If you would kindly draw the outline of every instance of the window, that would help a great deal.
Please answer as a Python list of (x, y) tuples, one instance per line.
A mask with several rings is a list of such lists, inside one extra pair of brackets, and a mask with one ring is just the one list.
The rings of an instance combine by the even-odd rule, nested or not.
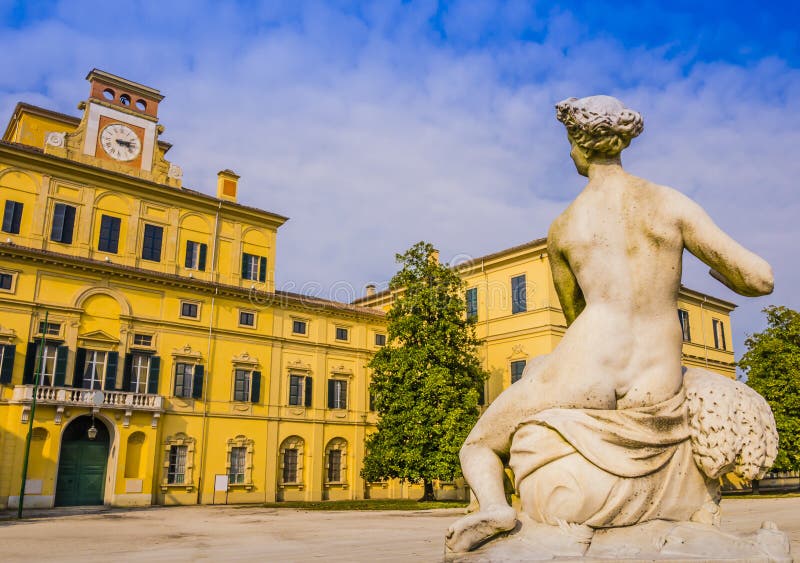
[(292, 327), (292, 332), (295, 334), (306, 334), (307, 330), (307, 325), (306, 321), (297, 320), (293, 320)]
[(138, 334), (134, 334), (134, 339), (133, 344), (136, 346), (148, 347), (152, 346), (152, 335)]
[(242, 279), (263, 282), (266, 280), (266, 258), (261, 256), (244, 253), (242, 255)]
[(386, 335), (381, 333), (376, 333), (375, 336), (375, 345), (381, 347), (385, 346), (386, 344)]
[(349, 337), (349, 329), (342, 327), (336, 327), (335, 332), (335, 339), (341, 341), (347, 341)]
[(192, 269), (201, 271), (205, 271), (206, 267), (207, 244), (191, 241), (187, 241), (186, 248), (185, 267), (188, 269)]
[(119, 218), (105, 215), (102, 215), (100, 231), (98, 243), (98, 250), (103, 252), (118, 253), (118, 246), (120, 231), (121, 220)]
[(297, 478), (298, 472), (298, 450), (294, 448), (284, 449), (283, 456), (283, 464), (282, 479), (284, 483), (294, 483), (298, 482)]
[(325, 449), (325, 478), (326, 483), (339, 484), (345, 484), (346, 478), (347, 442), (341, 438), (333, 438), (327, 445)]
[(716, 349), (726, 350), (726, 341), (725, 336), (724, 325), (722, 321), (717, 319), (712, 319), (713, 330), (714, 338), (714, 345)]
[(228, 484), (242, 486), (247, 490), (251, 490), (254, 487), (252, 477), (254, 447), (255, 441), (243, 435), (239, 435), (234, 438), (227, 440), (227, 465), (226, 469), (228, 477)]
[(280, 462), (280, 484), (297, 485), (301, 485), (303, 478), (304, 440), (297, 435), (286, 438), (282, 443), (279, 450)]
[(130, 382), (127, 390), (134, 393), (141, 393), (143, 394), (147, 392), (148, 378), (150, 370), (150, 356), (147, 354), (133, 354), (131, 364)]
[(39, 357), (36, 362), (42, 362), (40, 370), (40, 377), (39, 384), (45, 386), (53, 386), (55, 378), (58, 352), (58, 347), (53, 344), (45, 344), (43, 355), (38, 347), (37, 349)]
[(341, 482), (341, 450), (330, 450), (328, 453), (327, 466), (328, 464), (327, 473), (327, 482)]
[(477, 288), (471, 288), (466, 291), (466, 310), (467, 318), (470, 319), (477, 318), (478, 314)]
[(167, 475), (167, 484), (184, 484), (186, 475), (186, 463), (188, 446), (184, 445), (171, 445), (169, 451)]
[(691, 340), (690, 328), (689, 319), (689, 315), (688, 311), (682, 309), (678, 309), (678, 316), (682, 331), (682, 335), (683, 341), (690, 342)]
[(0, 289), (2, 290), (11, 291), (13, 287), (14, 276), (12, 274), (4, 273), (0, 272)]
[(14, 361), (16, 353), (16, 347), (12, 344), (8, 344), (6, 345), (0, 345), (0, 384), (10, 384), (12, 380)]
[(57, 203), (54, 207), (54, 212), (50, 240), (67, 244), (71, 244), (73, 239), (73, 234), (76, 208), (65, 204)]
[(89, 389), (102, 389), (105, 378), (107, 366), (106, 362), (107, 358), (106, 352), (91, 350), (87, 350), (83, 378), (83, 387)]
[(38, 333), (50, 336), (57, 336), (60, 334), (61, 324), (57, 323), (49, 322), (45, 325), (45, 321), (40, 321), (38, 328)]
[(526, 275), (521, 275), (512, 278), (511, 281), (512, 303), (512, 314), (523, 312), (527, 311), (526, 304)]
[(161, 487), (162, 492), (168, 492), (169, 486), (174, 485), (184, 487), (188, 493), (193, 487), (193, 471), (195, 451), (195, 439), (188, 436), (184, 432), (179, 432), (166, 438), (164, 442), (165, 449)]
[(142, 259), (151, 261), (160, 262), (161, 258), (161, 251), (163, 235), (163, 227), (149, 224), (145, 224), (142, 248)]
[(328, 409), (347, 409), (347, 380), (339, 379), (328, 379)]
[(230, 452), (229, 483), (232, 484), (243, 484), (245, 481), (245, 472), (247, 452), (247, 447), (237, 446), (231, 448)]
[(243, 369), (236, 369), (234, 377), (234, 401), (250, 401), (251, 372)]
[(239, 311), (239, 324), (242, 326), (251, 327), (255, 327), (255, 313), (247, 311)]
[(192, 388), (195, 365), (184, 363), (177, 363), (175, 366), (175, 396), (183, 398), (192, 398)]
[(23, 203), (7, 200), (5, 203), (4, 213), (2, 223), (2, 231), (11, 234), (19, 234), (23, 207)]
[(312, 403), (312, 379), (310, 376), (306, 376), (291, 374), (289, 384), (289, 406), (303, 406), (310, 407)]
[(511, 361), (511, 383), (513, 384), (521, 378), (525, 368), (526, 364), (526, 360)]
[(195, 302), (181, 301), (181, 309), (180, 316), (185, 318), (198, 319), (199, 317), (199, 304)]

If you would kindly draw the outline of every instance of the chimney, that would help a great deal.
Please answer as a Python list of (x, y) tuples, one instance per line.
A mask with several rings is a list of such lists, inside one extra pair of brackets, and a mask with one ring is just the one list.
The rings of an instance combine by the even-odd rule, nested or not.
[(237, 193), (239, 176), (229, 169), (226, 169), (218, 172), (217, 193), (217, 198), (233, 202), (237, 202)]
[(367, 284), (365, 288), (365, 291), (366, 297), (371, 297), (375, 295), (376, 293), (376, 285), (374, 284)]

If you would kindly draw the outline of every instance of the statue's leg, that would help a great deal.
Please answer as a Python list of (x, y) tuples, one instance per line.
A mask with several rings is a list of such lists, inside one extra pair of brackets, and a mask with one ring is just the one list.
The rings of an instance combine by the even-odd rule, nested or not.
[(507, 502), (504, 485), (505, 474), (503, 460), (507, 458), (516, 424), (525, 416), (538, 410), (540, 400), (527, 394), (529, 386), (520, 381), (504, 391), (488, 408), (472, 429), (460, 451), (460, 457), (463, 474), (479, 504), (480, 510), (464, 517), (454, 523), (448, 531), (446, 542), (448, 547), (455, 552), (469, 551), (497, 534), (513, 529), (516, 524), (516, 512)]

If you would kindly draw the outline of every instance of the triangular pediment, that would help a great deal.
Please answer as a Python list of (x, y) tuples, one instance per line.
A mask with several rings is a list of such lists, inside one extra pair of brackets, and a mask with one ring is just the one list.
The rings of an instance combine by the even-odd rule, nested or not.
[(78, 335), (78, 338), (85, 341), (94, 343), (115, 344), (119, 344), (119, 339), (112, 336), (105, 332), (101, 330), (97, 330), (86, 333)]

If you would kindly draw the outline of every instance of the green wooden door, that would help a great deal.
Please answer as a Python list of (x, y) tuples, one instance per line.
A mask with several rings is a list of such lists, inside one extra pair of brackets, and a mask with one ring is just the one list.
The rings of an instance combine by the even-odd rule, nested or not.
[(109, 436), (102, 423), (97, 422), (98, 434), (96, 440), (89, 440), (85, 431), (88, 425), (77, 419), (63, 435), (56, 488), (55, 505), (60, 506), (91, 505), (103, 504), (105, 475), (109, 449)]

